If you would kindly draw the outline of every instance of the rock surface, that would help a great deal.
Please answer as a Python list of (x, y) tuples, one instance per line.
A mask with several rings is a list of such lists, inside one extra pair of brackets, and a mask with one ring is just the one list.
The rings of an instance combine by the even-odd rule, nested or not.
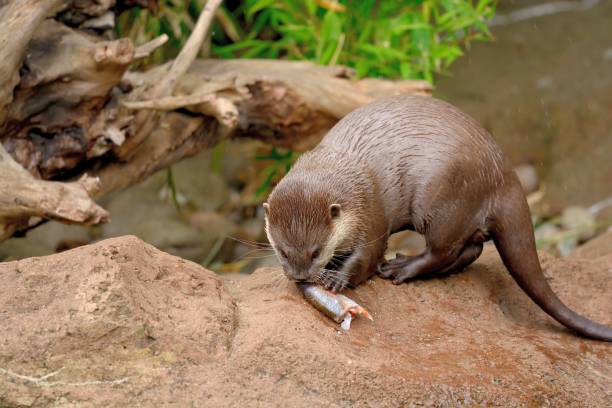
[[(494, 41), (474, 43), (469, 52), (452, 65), (452, 75), (441, 77), (436, 85), (436, 95), (453, 103), (474, 117), (491, 132), (513, 163), (532, 162), (546, 191), (542, 208), (543, 213), (556, 213), (571, 205), (587, 206), (610, 196), (610, 186), (612, 139), (610, 116), (612, 109), (612, 58), (612, 45), (610, 38), (611, 1), (571, 1), (563, 4), (589, 3), (594, 6), (570, 12), (561, 12), (492, 28)], [(498, 15), (525, 9), (530, 6), (561, 2), (546, 0), (504, 0), (499, 2)]]
[(181, 204), (184, 214), (179, 213), (168, 196), (167, 175), (166, 170), (160, 171), (143, 182), (124, 191), (115, 193), (104, 199), (103, 205), (111, 214), (110, 222), (101, 226), (102, 238), (108, 238), (131, 234), (169, 253), (200, 263), (207, 258), (217, 239), (231, 234), (232, 224), (227, 222), (199, 229), (192, 226), (186, 219), (191, 211), (212, 211), (217, 209), (228, 200), (230, 192), (221, 176), (210, 171), (210, 151), (205, 151), (199, 155), (176, 164), (172, 168), (173, 178), (176, 189), (177, 201)]
[[(54, 255), (0, 264), (0, 320), (5, 330), (0, 331), (0, 406), (260, 406), (335, 407), (432, 405), (437, 406), (612, 406), (612, 345), (576, 337), (545, 316), (516, 286), (502, 266), (493, 248), (489, 247), (479, 261), (462, 274), (398, 286), (376, 278), (348, 294), (371, 311), (375, 322), (357, 319), (348, 334), (340, 333), (337, 326), (311, 307), (277, 269), (262, 269), (238, 281), (224, 280), (197, 265), (159, 251), (129, 235)], [(609, 249), (603, 256), (559, 260), (542, 254), (543, 267), (555, 291), (573, 308), (598, 321), (612, 324), (612, 254)]]

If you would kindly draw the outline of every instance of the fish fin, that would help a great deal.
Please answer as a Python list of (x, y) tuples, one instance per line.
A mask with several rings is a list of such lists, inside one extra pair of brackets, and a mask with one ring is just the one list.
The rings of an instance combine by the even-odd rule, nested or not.
[(349, 313), (348, 313), (342, 322), (341, 325), (342, 330), (347, 331), (349, 331), (352, 319), (352, 315)]

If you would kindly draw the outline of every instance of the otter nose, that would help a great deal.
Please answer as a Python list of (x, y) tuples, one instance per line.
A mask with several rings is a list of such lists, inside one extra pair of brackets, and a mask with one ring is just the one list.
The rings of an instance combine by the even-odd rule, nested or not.
[(292, 271), (287, 274), (290, 279), (295, 281), (298, 282), (304, 282), (308, 281), (309, 277), (308, 273), (304, 272), (300, 272)]
[(300, 273), (295, 271), (288, 267), (284, 266), (283, 265), (283, 270), (286, 276), (290, 279), (297, 282), (306, 282), (308, 278), (306, 273)]

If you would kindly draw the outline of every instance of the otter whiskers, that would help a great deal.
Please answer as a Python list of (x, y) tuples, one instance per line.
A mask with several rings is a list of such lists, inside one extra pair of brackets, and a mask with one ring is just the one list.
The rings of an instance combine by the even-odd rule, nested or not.
[(273, 248), (271, 244), (267, 242), (262, 242), (252, 241), (235, 237), (229, 236), (228, 237), (226, 237), (230, 239), (236, 241), (245, 245), (253, 247), (260, 249), (271, 249)]

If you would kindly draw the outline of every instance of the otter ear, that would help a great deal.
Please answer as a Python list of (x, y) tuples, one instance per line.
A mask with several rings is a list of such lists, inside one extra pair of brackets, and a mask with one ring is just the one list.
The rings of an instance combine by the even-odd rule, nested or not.
[(330, 214), (332, 219), (339, 217), (341, 210), (341, 205), (339, 204), (331, 204), (329, 208), (330, 210)]
[(269, 204), (266, 202), (264, 202), (263, 205), (265, 212), (266, 215), (269, 215)]

